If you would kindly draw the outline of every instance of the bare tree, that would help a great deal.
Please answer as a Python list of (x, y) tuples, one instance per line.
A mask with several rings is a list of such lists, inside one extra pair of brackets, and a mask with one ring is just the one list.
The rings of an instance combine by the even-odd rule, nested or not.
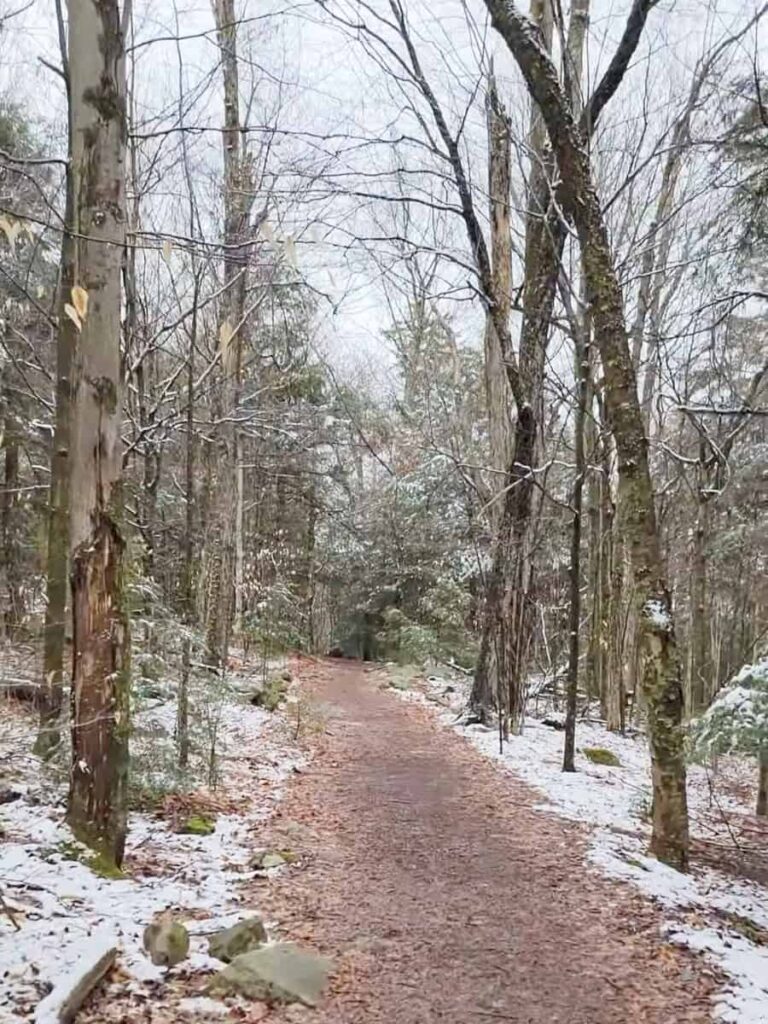
[(73, 217), (77, 232), (74, 257), (74, 285), (65, 311), (79, 331), (77, 352), (73, 368), (70, 539), (72, 556), (73, 662), (72, 693), (72, 762), (67, 819), (76, 834), (118, 867), (122, 861), (126, 830), (129, 694), (129, 626), (124, 604), (122, 502), (120, 335), (121, 279), (126, 227), (125, 166), (127, 132), (124, 31), (117, 0), (69, 0), (69, 65), (71, 102)]
[(582, 133), (535, 27), (507, 0), (486, 0), (492, 23), (508, 45), (543, 116), (560, 171), (562, 200), (567, 214), (573, 219), (580, 241), (585, 279), (604, 376), (606, 405), (618, 452), (620, 484), (626, 534), (640, 607), (643, 650), (642, 686), (647, 708), (653, 775), (654, 808), (652, 847), (660, 858), (684, 870), (688, 861), (688, 823), (682, 725), (684, 708), (680, 661), (676, 645), (670, 595), (666, 584), (648, 460), (648, 449), (624, 317), (622, 295)]

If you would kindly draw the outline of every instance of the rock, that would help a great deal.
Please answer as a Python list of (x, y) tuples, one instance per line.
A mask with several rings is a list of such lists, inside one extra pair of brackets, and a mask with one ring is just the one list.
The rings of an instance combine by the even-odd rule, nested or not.
[(289, 860), (280, 852), (272, 850), (260, 850), (255, 853), (251, 859), (251, 865), (254, 869), (261, 870), (265, 870), (282, 866)]
[(604, 748), (594, 747), (596, 748), (586, 747), (581, 750), (587, 759), (596, 764), (615, 767), (621, 767), (621, 761), (613, 752)]
[(267, 933), (262, 920), (255, 915), (212, 935), (209, 940), (209, 954), (225, 963), (229, 963), (239, 955), (258, 948), (267, 942)]
[(291, 670), (287, 669), (283, 669), (280, 675), (281, 680), (287, 683), (291, 683), (293, 680), (293, 676)]
[(211, 819), (203, 815), (193, 815), (182, 822), (177, 831), (181, 834), (199, 835), (206, 836), (215, 833), (215, 822)]
[(168, 919), (163, 919), (148, 925), (145, 929), (143, 937), (143, 944), (153, 964), (157, 966), (164, 966), (171, 967), (186, 959), (188, 955), (190, 942), (188, 930), (179, 922)]
[(230, 995), (242, 995), (253, 999), (270, 1003), (292, 1003), (299, 1002), (312, 1007), (317, 1005), (326, 983), (332, 964), (330, 960), (300, 948), (292, 943), (276, 943), (238, 956), (213, 978), (209, 986), (209, 992)]
[(16, 801), (22, 796), (21, 792), (9, 788), (0, 789), (0, 805)]

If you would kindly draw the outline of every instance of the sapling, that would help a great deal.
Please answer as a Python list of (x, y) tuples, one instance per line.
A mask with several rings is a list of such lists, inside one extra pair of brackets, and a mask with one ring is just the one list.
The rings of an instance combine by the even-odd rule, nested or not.
[(692, 723), (690, 731), (693, 758), (701, 759), (729, 753), (739, 753), (753, 756), (758, 760), (759, 772), (756, 814), (762, 816), (768, 814), (768, 655), (751, 664), (745, 665), (720, 692), (707, 711)]

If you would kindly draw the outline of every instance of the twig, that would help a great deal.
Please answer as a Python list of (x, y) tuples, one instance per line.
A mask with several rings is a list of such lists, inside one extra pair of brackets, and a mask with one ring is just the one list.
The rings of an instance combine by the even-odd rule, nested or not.
[(15, 917), (10, 907), (7, 903), (3, 895), (2, 891), (0, 891), (0, 908), (6, 915), (16, 931), (20, 931), (21, 927)]

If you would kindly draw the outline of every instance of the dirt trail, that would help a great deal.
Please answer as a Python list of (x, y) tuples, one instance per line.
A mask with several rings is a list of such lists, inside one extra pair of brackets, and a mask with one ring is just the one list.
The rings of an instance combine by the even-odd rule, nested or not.
[(584, 867), (585, 838), (579, 827), (533, 810), (538, 796), (522, 784), (503, 776), (459, 737), (438, 728), (425, 711), (379, 689), (381, 677), (353, 665), (329, 662), (302, 674), (328, 726), (311, 769), (296, 780), (282, 808), (281, 820), (307, 857), (307, 867), (287, 874), (271, 893), (271, 909), (284, 934), (312, 944), (335, 957), (339, 969), (327, 1004), (309, 1019), (336, 1024), (468, 1024), (511, 1021), (521, 1024), (661, 1024), (709, 1021), (714, 978), (688, 955), (661, 943), (659, 913), (625, 887), (606, 881)]

